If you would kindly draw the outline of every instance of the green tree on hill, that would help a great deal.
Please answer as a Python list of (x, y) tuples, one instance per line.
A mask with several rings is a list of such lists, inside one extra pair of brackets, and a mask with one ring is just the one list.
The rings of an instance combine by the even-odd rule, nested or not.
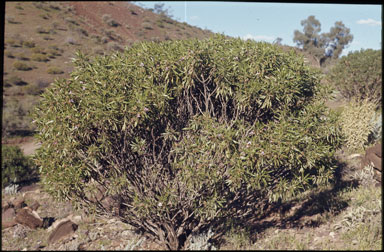
[(301, 25), (303, 26), (303, 32), (296, 30), (294, 32), (294, 37), (293, 41), (300, 47), (304, 50), (308, 52), (316, 58), (320, 66), (322, 66), (331, 59), (337, 59), (340, 55), (345, 47), (353, 40), (353, 36), (350, 32), (350, 29), (346, 27), (341, 21), (335, 22), (335, 26), (331, 28), (329, 33), (320, 33), (321, 29), (321, 23), (314, 17), (316, 16), (311, 15), (306, 19), (301, 21)]

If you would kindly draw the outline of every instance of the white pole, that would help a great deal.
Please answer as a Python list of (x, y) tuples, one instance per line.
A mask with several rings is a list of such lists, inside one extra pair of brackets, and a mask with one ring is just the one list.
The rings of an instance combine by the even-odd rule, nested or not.
[(186, 0), (185, 3), (184, 8), (185, 6), (184, 10), (185, 8), (185, 22), (187, 22), (187, 18), (186, 14), (187, 16), (186, 11)]

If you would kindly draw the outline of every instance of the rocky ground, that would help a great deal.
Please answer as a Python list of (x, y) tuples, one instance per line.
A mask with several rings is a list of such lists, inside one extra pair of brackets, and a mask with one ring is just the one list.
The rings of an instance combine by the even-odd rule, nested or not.
[(56, 202), (46, 193), (41, 191), (39, 186), (34, 185), (29, 188), (24, 188), (15, 195), (3, 195), (2, 200), (2, 250), (19, 250), (17, 251), (33, 250), (110, 250), (152, 249), (162, 249), (162, 247), (154, 242), (146, 239), (142, 236), (133, 232), (130, 226), (114, 218), (97, 218), (93, 216), (88, 216), (83, 212), (74, 210), (70, 202)]

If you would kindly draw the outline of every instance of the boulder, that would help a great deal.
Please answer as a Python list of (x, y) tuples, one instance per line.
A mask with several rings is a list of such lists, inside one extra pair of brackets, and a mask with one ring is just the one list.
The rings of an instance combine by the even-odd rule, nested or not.
[(17, 198), (12, 201), (11, 200), (11, 205), (13, 205), (16, 211), (19, 209), (20, 209), (27, 206), (25, 202), (23, 197), (19, 197)]
[(26, 227), (22, 225), (17, 224), (13, 231), (13, 238), (24, 239), (27, 235), (28, 231)]
[(30, 207), (26, 207), (22, 209), (21, 209), (17, 212), (16, 217), (15, 219), (17, 223), (21, 224), (28, 227), (32, 229), (35, 229), (43, 227), (43, 221), (36, 212), (29, 208)]
[(381, 182), (382, 164), (382, 148), (381, 143), (377, 143), (377, 144), (367, 149), (365, 155), (362, 160), (361, 163), (361, 167), (362, 169), (368, 165), (372, 165), (374, 169), (375, 177), (377, 181)]
[(2, 223), (4, 222), (13, 220), (16, 215), (16, 213), (14, 209), (15, 208), (8, 208), (3, 212), (2, 213)]
[(72, 235), (77, 230), (78, 226), (78, 225), (74, 223), (70, 220), (66, 220), (66, 221), (60, 223), (52, 232), (48, 238), (48, 244), (52, 244), (55, 243), (60, 240), (68, 237)]
[(36, 211), (40, 206), (39, 202), (36, 201), (29, 206), (33, 211)]
[(2, 212), (6, 210), (11, 207), (12, 207), (12, 204), (8, 201), (2, 201)]
[(10, 206), (10, 203), (7, 208), (3, 209), (2, 216), (2, 228), (8, 228), (16, 225), (17, 224), (15, 220), (16, 213), (14, 208)]
[(9, 221), (3, 221), (2, 223), (2, 227), (3, 229), (11, 227), (17, 225), (17, 222), (13, 219)]

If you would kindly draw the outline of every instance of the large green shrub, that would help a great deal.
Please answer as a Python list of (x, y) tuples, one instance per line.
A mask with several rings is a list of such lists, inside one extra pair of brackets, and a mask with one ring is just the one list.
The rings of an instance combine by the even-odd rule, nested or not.
[(20, 182), (32, 179), (37, 176), (37, 170), (35, 165), (31, 159), (24, 155), (19, 147), (15, 146), (2, 145), (2, 188), (4, 188), (11, 183), (16, 182)]
[[(37, 151), (36, 161), (42, 172), (42, 180), (47, 191), (60, 198), (74, 200), (79, 205), (102, 214), (115, 214), (123, 220), (157, 238), (171, 249), (188, 248), (192, 236), (205, 231), (210, 227), (220, 236), (225, 218), (242, 218), (260, 213), (263, 203), (284, 198), (310, 187), (327, 183), (332, 176), (334, 166), (333, 153), (340, 145), (340, 130), (335, 116), (322, 105), (329, 92), (320, 86), (320, 74), (305, 65), (303, 60), (293, 52), (287, 54), (270, 44), (226, 38), (220, 35), (204, 41), (194, 40), (135, 44), (124, 53), (90, 58), (79, 53), (74, 61), (76, 68), (68, 80), (56, 80), (43, 94), (34, 116), (42, 147)], [(101, 198), (95, 196), (97, 191), (110, 197), (119, 211), (108, 209)]]
[(381, 50), (365, 49), (350, 53), (346, 56), (343, 56), (331, 70), (329, 77), (330, 82), (336, 87), (345, 98), (350, 99), (356, 99), (360, 100), (369, 99), (377, 104), (381, 104), (382, 94), (381, 92), (382, 88), (382, 54)]

